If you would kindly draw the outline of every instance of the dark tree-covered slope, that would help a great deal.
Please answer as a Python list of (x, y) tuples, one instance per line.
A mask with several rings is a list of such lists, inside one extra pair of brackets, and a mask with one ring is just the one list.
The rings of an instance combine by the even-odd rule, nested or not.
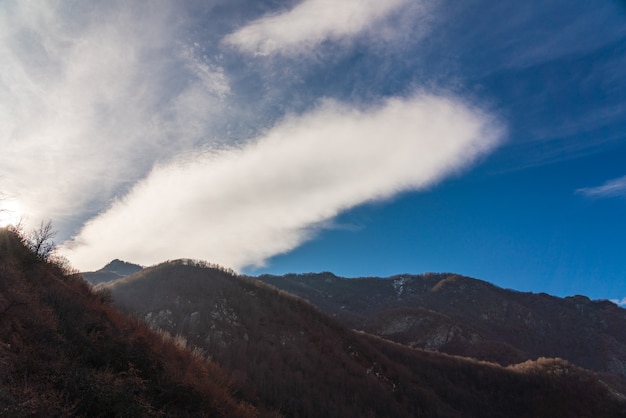
[(330, 273), (276, 276), (259, 276), (260, 280), (308, 300), (322, 311), (349, 327), (361, 330), (410, 346), (491, 361), (506, 365), (540, 357), (560, 357), (585, 368), (626, 377), (626, 310), (608, 301), (592, 301), (583, 296), (559, 298), (544, 294), (525, 293), (502, 289), (486, 282), (453, 274), (402, 275), (385, 279), (375, 278), (344, 279)]
[(166, 335), (156, 333), (141, 322), (119, 312), (106, 302), (107, 294), (94, 292), (80, 276), (70, 275), (58, 264), (44, 261), (25, 246), (22, 238), (11, 230), (4, 228), (0, 230), (0, 417), (203, 417), (258, 417), (256, 409), (236, 398), (232, 392), (232, 380), (216, 365)]
[(542, 359), (508, 367), (445, 354), (414, 349), (347, 328), (334, 319), (321, 313), (309, 303), (251, 278), (240, 277), (228, 271), (188, 260), (181, 260), (155, 266), (107, 285), (117, 306), (133, 313), (151, 325), (185, 337), (190, 344), (200, 347), (236, 378), (246, 398), (291, 417), (512, 417), (596, 416), (615, 417), (626, 415), (626, 406), (619, 381), (584, 370), (559, 359)]

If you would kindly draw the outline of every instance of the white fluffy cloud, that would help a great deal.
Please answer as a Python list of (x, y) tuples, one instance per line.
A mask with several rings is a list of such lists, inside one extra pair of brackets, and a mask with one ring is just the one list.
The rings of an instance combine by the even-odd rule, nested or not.
[(265, 16), (248, 24), (226, 37), (223, 41), (238, 48), (242, 51), (259, 55), (268, 55), (276, 53), (283, 53), (288, 54), (311, 51), (316, 46), (327, 40), (337, 40), (353, 36), (369, 29), (376, 23), (401, 7), (410, 3), (410, 0), (344, 0), (340, 1), (326, 0), (304, 0), (292, 9), (282, 13)]
[[(406, 98), (391, 98), (377, 105), (361, 106), (329, 100), (316, 101), (319, 93), (301, 92), (302, 109), (319, 104), (304, 114), (288, 116), (268, 131), (266, 127), (291, 108), (287, 97), (283, 110), (264, 109), (264, 96), (248, 101), (245, 83), (263, 79), (264, 68), (240, 68), (241, 56), (230, 48), (218, 50), (223, 34), (214, 34), (214, 39), (195, 38), (205, 21), (186, 15), (189, 4), (160, 0), (140, 5), (120, 0), (97, 2), (7, 0), (0, 5), (0, 161), (1, 223), (9, 223), (8, 214), (24, 213), (34, 226), (42, 219), (52, 218), (63, 239), (73, 236), (62, 248), (79, 269), (97, 269), (114, 257), (147, 264), (180, 257), (202, 258), (236, 268), (264, 263), (271, 256), (294, 249), (340, 212), (369, 201), (389, 198), (401, 192), (424, 187), (466, 166), (495, 146), (501, 132), (489, 117), (456, 98), (419, 94)], [(305, 52), (328, 40), (338, 40), (385, 28), (380, 24), (402, 8), (419, 9), (421, 2), (353, 0), (336, 3), (323, 0), (305, 0), (290, 11), (255, 21), (224, 39), (232, 45), (256, 54)], [(223, 146), (235, 143), (240, 147), (216, 152), (215, 139)], [(272, 80), (257, 90), (272, 95)], [(257, 137), (245, 143), (243, 136)], [(234, 71), (228, 73), (217, 62)]]
[(576, 193), (582, 194), (585, 196), (592, 198), (602, 198), (611, 197), (626, 196), (626, 176), (610, 180), (601, 186), (584, 188), (577, 189)]
[(212, 67), (177, 42), (178, 21), (168, 1), (151, 2), (151, 6), (133, 7), (120, 2), (45, 2), (22, 0), (4, 2), (0, 7), (0, 149), (0, 191), (17, 199), (33, 224), (43, 217), (62, 221), (88, 213), (96, 213), (122, 188), (145, 176), (155, 161), (191, 149), (209, 128), (221, 100), (228, 92), (228, 81), (220, 68)]
[(464, 167), (497, 145), (501, 132), (489, 117), (464, 105), (455, 99), (422, 94), (407, 98), (393, 98), (377, 106), (359, 109), (333, 101), (324, 101), (314, 110), (304, 115), (287, 117), (265, 135), (243, 147), (157, 167), (124, 198), (119, 200), (108, 210), (88, 223), (63, 252), (82, 270), (98, 268), (112, 258), (118, 257), (144, 264), (181, 257), (201, 258), (235, 268), (261, 264), (269, 257), (290, 250), (308, 238), (317, 226), (349, 208), (369, 201), (388, 198), (400, 192), (424, 187)]

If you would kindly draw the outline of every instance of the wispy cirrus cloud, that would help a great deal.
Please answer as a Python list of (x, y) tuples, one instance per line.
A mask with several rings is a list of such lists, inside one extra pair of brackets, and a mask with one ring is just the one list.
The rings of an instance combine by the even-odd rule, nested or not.
[(190, 161), (158, 166), (124, 198), (117, 201), (110, 209), (89, 222), (63, 252), (81, 269), (95, 269), (115, 256), (145, 264), (151, 264), (168, 258), (189, 257), (205, 259), (238, 269), (245, 266), (260, 265), (270, 257), (290, 250), (311, 237), (321, 225), (343, 211), (365, 202), (389, 198), (401, 192), (423, 188), (467, 166), (497, 145), (502, 133), (500, 126), (484, 113), (471, 109), (456, 98), (416, 95), (409, 98), (392, 98), (379, 105), (361, 108), (328, 100), (309, 113), (288, 117), (263, 136), (240, 149), (199, 156)]
[[(248, 66), (250, 59), (219, 42), (224, 33), (213, 33), (209, 39), (195, 38), (205, 21), (187, 14), (193, 5), (160, 0), (139, 6), (124, 1), (96, 2), (13, 0), (0, 4), (0, 151), (0, 192), (12, 198), (34, 224), (51, 217), (67, 239), (62, 251), (82, 270), (98, 268), (114, 257), (149, 264), (181, 256), (206, 259), (236, 268), (264, 263), (269, 257), (291, 250), (312, 236), (338, 214), (364, 202), (391, 198), (399, 193), (424, 187), (465, 167), (495, 147), (502, 132), (490, 116), (456, 96), (427, 94), (403, 95), (416, 84), (388, 91), (352, 96), (343, 102), (319, 97), (346, 97), (336, 90), (325, 91), (326, 84), (281, 86), (281, 78), (269, 74), (284, 63), (279, 57), (263, 66)], [(329, 40), (342, 40), (386, 28), (383, 22), (405, 7), (417, 12), (422, 3), (405, 0), (382, 2), (349, 0), (341, 5), (319, 0), (306, 0), (290, 11), (253, 22), (225, 39), (248, 53), (305, 53)], [(297, 107), (291, 100), (292, 87), (298, 89)], [(370, 105), (355, 97), (368, 97)], [(283, 38), (283, 29), (292, 31)]]
[(256, 55), (287, 54), (310, 52), (317, 46), (327, 40), (335, 41), (350, 37), (364, 32), (383, 19), (402, 7), (412, 3), (408, 0), (389, 0), (385, 1), (369, 0), (346, 0), (338, 2), (330, 0), (304, 0), (293, 8), (287, 11), (262, 17), (247, 24), (224, 38), (224, 42), (237, 48), (244, 52), (251, 53)]
[(580, 188), (576, 190), (576, 194), (581, 194), (587, 197), (592, 198), (626, 197), (626, 176), (618, 178), (607, 181), (604, 185), (594, 187)]
[(207, 136), (222, 100), (229, 90), (228, 79), (220, 68), (209, 64), (180, 42), (181, 18), (168, 1), (158, 1), (139, 7), (120, 2), (43, 2), (21, 0), (4, 2), (0, 7), (0, 136), (0, 190), (18, 200), (31, 221), (36, 223), (38, 218), (52, 218), (65, 227), (65, 221), (96, 213), (115, 195), (148, 173), (154, 162), (193, 148)]

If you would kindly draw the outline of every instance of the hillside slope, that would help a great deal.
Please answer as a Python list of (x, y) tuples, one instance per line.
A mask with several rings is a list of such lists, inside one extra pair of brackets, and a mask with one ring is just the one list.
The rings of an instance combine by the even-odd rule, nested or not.
[(626, 377), (626, 310), (608, 301), (592, 301), (583, 296), (559, 298), (543, 294), (525, 293), (502, 289), (486, 282), (453, 274), (402, 275), (386, 279), (374, 278), (345, 279), (328, 273), (277, 276), (263, 275), (258, 279), (308, 300), (322, 311), (349, 327), (362, 330), (409, 346), (476, 358), (506, 365), (540, 357), (560, 357), (585, 368)]
[(57, 264), (41, 260), (25, 246), (20, 236), (3, 227), (0, 231), (0, 417), (51, 417), (55, 416), (110, 417), (195, 417), (199, 416), (222, 417), (258, 417), (255, 408), (235, 398), (231, 392), (232, 381), (218, 366), (163, 334), (159, 335), (140, 322), (120, 313), (109, 304), (105, 293), (95, 293), (80, 276), (69, 275)]
[(319, 311), (307, 302), (253, 279), (237, 276), (228, 271), (187, 259), (155, 266), (107, 285), (117, 305), (145, 320), (154, 327), (185, 336), (190, 344), (201, 347), (238, 380), (248, 399), (256, 398), (257, 402), (291, 417), (374, 417), (484, 417), (625, 416), (626, 408), (619, 386), (612, 387), (609, 380), (557, 359), (545, 359), (508, 367), (414, 349), (349, 329)]

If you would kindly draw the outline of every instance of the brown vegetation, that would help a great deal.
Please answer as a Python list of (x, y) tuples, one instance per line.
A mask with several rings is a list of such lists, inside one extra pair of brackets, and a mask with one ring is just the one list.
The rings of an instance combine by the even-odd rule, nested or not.
[[(115, 303), (154, 326), (184, 337), (188, 343), (205, 351), (237, 380), (243, 397), (254, 400), (256, 406), (276, 410), (289, 417), (482, 417), (625, 416), (626, 405), (621, 399), (621, 387), (600, 382), (597, 375), (559, 360), (532, 362), (509, 368), (465, 358), (414, 349), (349, 329), (319, 311), (307, 302), (254, 279), (237, 276), (228, 271), (183, 259), (153, 267), (109, 285)], [(568, 373), (553, 373), (560, 367)]]
[(344, 279), (328, 273), (276, 276), (262, 276), (258, 279), (304, 298), (345, 325), (410, 346), (481, 359), (507, 365), (541, 357), (560, 357), (585, 368), (626, 377), (626, 310), (608, 301), (592, 301), (583, 296), (559, 298), (543, 294), (525, 293), (502, 289), (486, 282), (453, 274), (402, 275), (386, 279), (374, 278)]
[[(61, 261), (43, 260), (14, 232), (3, 228), (0, 232), (0, 416), (106, 416), (317, 417), (518, 417), (589, 416), (617, 417), (626, 415), (624, 389), (619, 380), (612, 381), (558, 359), (542, 359), (509, 367), (412, 348), (348, 329), (304, 300), (250, 278), (241, 277), (228, 270), (200, 262), (181, 260), (149, 268), (95, 290)], [(140, 317), (133, 320), (110, 305), (111, 300)]]
[(40, 416), (82, 416), (89, 417), (194, 416), (252, 417), (258, 415), (256, 409), (233, 396), (233, 382), (220, 368), (188, 348), (182, 348), (173, 341), (154, 332), (141, 322), (123, 315), (106, 302), (106, 294), (94, 292), (80, 276), (69, 274), (63, 266), (45, 260), (26, 246), (23, 238), (11, 229), (0, 229), (0, 417)]

